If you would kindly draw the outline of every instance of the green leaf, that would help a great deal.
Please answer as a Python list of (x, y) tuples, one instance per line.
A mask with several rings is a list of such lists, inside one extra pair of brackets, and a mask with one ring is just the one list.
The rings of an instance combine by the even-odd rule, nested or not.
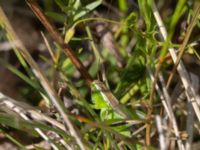
[(17, 116), (12, 116), (4, 113), (0, 113), (0, 124), (4, 124), (5, 125), (19, 130), (24, 131), (34, 136), (38, 136), (38, 135), (34, 129), (33, 126), (27, 125), (29, 124), (28, 122), (23, 120)]
[(128, 10), (127, 1), (125, 0), (119, 0), (118, 5), (119, 5), (119, 9), (124, 12), (126, 12)]
[(89, 69), (89, 75), (90, 73), (93, 78), (97, 73), (99, 69), (99, 61), (95, 59), (90, 68)]
[(131, 125), (119, 125), (121, 126), (117, 126), (113, 128), (115, 130), (121, 134), (127, 137), (131, 137), (130, 126)]
[(76, 69), (75, 68), (71, 62), (69, 58), (68, 58), (64, 60), (61, 65), (61, 70), (62, 68), (63, 72), (69, 76), (73, 76), (74, 73)]
[[(119, 120), (123, 118), (122, 116), (117, 113), (115, 113), (112, 109), (108, 109), (105, 108), (101, 109), (100, 116), (101, 114), (101, 120), (104, 121), (108, 122), (112, 122), (114, 123), (118, 121), (116, 120)], [(117, 125), (119, 126), (114, 126), (113, 129), (119, 133), (127, 137), (131, 137), (130, 128), (129, 130), (130, 125)]]
[(100, 114), (101, 119), (102, 121), (106, 120), (110, 120), (123, 119), (123, 117), (117, 113), (116, 113), (110, 108), (102, 108)]
[(145, 17), (144, 18), (145, 23), (146, 25), (146, 29), (147, 31), (151, 31), (154, 26), (155, 23), (153, 22), (155, 22), (154, 19), (151, 9), (151, 6), (152, 0), (138, 0), (138, 4), (140, 9), (141, 16)]
[(176, 6), (176, 8), (173, 14), (170, 26), (170, 32), (174, 31), (176, 25), (178, 21), (186, 10), (185, 6), (186, 0), (178, 0), (180, 1), (176, 1), (178, 2)]
[(74, 0), (73, 7), (73, 8), (77, 10), (81, 5), (81, 4), (80, 0)]
[(5, 134), (5, 137), (9, 139), (9, 140), (15, 144), (22, 150), (27, 150), (25, 146), (18, 141), (13, 137), (10, 135), (6, 133), (0, 128), (0, 134), (1, 132), (4, 136)]
[(126, 67), (121, 71), (120, 76), (121, 74), (120, 79), (120, 81), (117, 86), (116, 91), (118, 96), (120, 97), (125, 94), (122, 92), (126, 92), (126, 90), (124, 89), (130, 88), (131, 84), (136, 83), (141, 79), (144, 77), (145, 73), (145, 68), (144, 64), (137, 59), (137, 60), (134, 58), (136, 57), (132, 58), (131, 58), (128, 63)]
[(137, 25), (138, 17), (138, 15), (134, 12), (133, 12), (129, 14), (125, 21), (126, 24), (130, 29)]
[(29, 77), (28, 77), (18, 70), (18, 69), (11, 65), (5, 62), (1, 59), (0, 60), (0, 64), (7, 68), (9, 70), (16, 75), (22, 79), (28, 84), (34, 88), (40, 90), (41, 92), (41, 89), (37, 82), (36, 82), (32, 79)]
[(65, 43), (69, 43), (70, 41), (73, 37), (75, 33), (75, 31), (74, 27), (70, 27), (72, 28), (69, 28), (65, 34), (65, 38), (64, 39)]
[(55, 12), (47, 11), (45, 14), (54, 20), (62, 23), (64, 22), (66, 18), (63, 14), (57, 13)]
[(64, 0), (55, 0), (56, 4), (62, 9), (62, 12), (68, 4), (69, 3), (62, 1)]
[(44, 124), (37, 122), (28, 121), (24, 120), (21, 118), (17, 116), (5, 114), (6, 113), (0, 113), (0, 124), (3, 124), (10, 127), (29, 133), (34, 136), (38, 136), (38, 134), (35, 130), (34, 128), (39, 128), (46, 131), (52, 131), (56, 132), (56, 133), (61, 135), (65, 138), (68, 138), (72, 136), (69, 135), (65, 133), (67, 132), (62, 132), (64, 131), (57, 128), (52, 128), (52, 127), (45, 124)]
[(95, 1), (89, 4), (84, 7), (81, 7), (80, 11), (77, 12), (73, 18), (74, 22), (75, 21), (82, 17), (88, 13), (96, 8), (100, 5), (101, 5), (102, 1), (103, 0), (98, 0), (96, 1)]
[(101, 92), (97, 90), (95, 86), (93, 84), (92, 89), (92, 101), (94, 105), (95, 110), (96, 109), (100, 109), (107, 108), (107, 109), (111, 107), (105, 102), (105, 101), (102, 96)]

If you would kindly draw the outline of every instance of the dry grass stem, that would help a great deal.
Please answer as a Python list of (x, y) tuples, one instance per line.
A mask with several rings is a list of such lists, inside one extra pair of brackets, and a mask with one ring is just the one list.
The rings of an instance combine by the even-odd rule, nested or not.
[[(192, 103), (192, 105), (194, 109), (196, 115), (199, 121), (200, 121), (200, 110), (197, 101), (200, 101), (200, 100), (196, 93), (194, 88), (191, 84), (190, 80), (189, 75), (182, 61), (181, 60), (178, 66), (177, 65), (177, 70), (179, 74), (184, 87), (186, 91), (187, 98), (190, 103)], [(154, 2), (152, 4), (152, 9), (154, 16), (159, 28), (162, 37), (165, 41), (167, 38), (167, 33), (164, 25), (158, 11)], [(168, 48), (169, 51), (172, 57), (173, 62), (176, 63), (177, 59), (176, 53), (174, 48)]]
[(194, 13), (194, 15), (190, 24), (187, 29), (185, 37), (183, 42), (180, 47), (178, 51), (179, 52), (177, 58), (177, 59), (172, 70), (167, 82), (167, 88), (169, 88), (171, 82), (174, 76), (177, 69), (178, 64), (179, 64), (182, 57), (184, 53), (185, 47), (186, 47), (192, 32), (198, 20), (198, 18), (200, 11), (200, 6), (198, 6)]
[(165, 140), (165, 137), (162, 126), (162, 121), (160, 116), (156, 115), (155, 120), (156, 120), (156, 124), (158, 132), (159, 138), (160, 150), (166, 150), (167, 148)]
[[(77, 143), (81, 148), (82, 150), (86, 149), (85, 148), (84, 144), (83, 144), (80, 136), (72, 123), (69, 118), (64, 111), (62, 104), (60, 104), (61, 101), (52, 87), (36, 63), (31, 56), (28, 51), (18, 37), (12, 28), (5, 14), (4, 13), (2, 8), (0, 8), (0, 23), (3, 24), (5, 29), (9, 35), (9, 36), (11, 39), (11, 41), (18, 41), (19, 51), (26, 60), (31, 67), (32, 70), (35, 75), (39, 80), (41, 84), (47, 93), (52, 103), (56, 108), (62, 117), (64, 122), (67, 126), (66, 131), (69, 130), (69, 131), (74, 138), (76, 139)], [(13, 47), (16, 47), (14, 44)]]
[[(30, 7), (35, 14), (44, 26), (49, 32), (52, 36), (55, 41), (60, 45), (64, 52), (70, 59), (74, 65), (79, 71), (82, 76), (84, 77), (88, 84), (89, 85), (94, 84), (92, 83), (96, 84), (92, 78), (89, 74), (88, 72), (82, 63), (77, 57), (69, 46), (65, 42), (64, 44), (64, 40), (60, 34), (54, 26), (47, 18), (42, 11), (39, 6), (36, 2), (37, 1), (31, 0), (27, 0), (27, 2)], [(109, 94), (104, 93), (104, 91), (110, 91), (103, 85), (105, 84), (101, 82), (101, 85), (105, 87), (103, 88), (106, 89), (100, 92), (105, 96), (104, 98), (108, 100), (110, 104), (114, 102), (117, 102), (118, 104), (118, 101), (114, 95), (110, 92), (109, 93)], [(123, 116), (127, 113), (125, 112), (119, 108), (112, 107), (112, 104), (111, 107), (119, 112), (123, 112)], [(98, 52), (98, 50), (95, 50), (95, 52)], [(100, 82), (101, 81), (97, 82), (100, 83)], [(113, 97), (112, 98), (112, 99), (109, 98)], [(98, 53), (97, 55), (99, 56)]]
[(64, 40), (60, 34), (54, 26), (47, 18), (44, 14), (39, 6), (35, 0), (26, 0), (27, 2), (27, 3), (38, 18), (40, 21), (49, 32), (53, 38), (60, 46), (63, 50), (65, 54), (69, 57), (72, 62), (79, 71), (81, 74), (85, 79), (89, 85), (91, 84), (93, 80), (82, 63), (77, 57), (73, 51), (71, 49), (64, 41)]
[[(193, 140), (193, 124), (195, 124), (194, 121), (194, 111), (191, 103), (188, 103), (187, 106), (187, 113), (188, 111), (187, 120), (187, 126), (186, 126), (188, 137), (186, 141), (186, 150), (190, 150), (191, 148), (191, 147)], [(198, 76), (192, 73), (190, 73), (191, 81), (192, 81), (192, 85), (195, 87), (196, 91), (197, 92), (199, 88), (199, 80)]]
[(55, 64), (56, 61), (56, 58), (54, 52), (53, 54), (53, 50), (52, 50), (50, 45), (46, 37), (42, 31), (41, 33), (42, 37), (47, 48), (47, 50), (48, 50), (51, 57)]
[[(64, 131), (65, 129), (64, 125), (59, 122), (58, 121), (47, 116), (42, 113), (38, 110), (34, 108), (33, 107), (18, 101), (11, 98), (7, 96), (0, 92), (0, 105), (5, 107), (10, 110), (13, 111), (21, 116), (24, 120), (31, 121), (47, 123), (51, 125), (53, 127), (55, 127)], [(51, 141), (48, 137), (48, 136), (44, 134), (44, 133), (41, 129), (37, 128), (34, 129), (40, 134), (42, 138), (51, 144), (54, 149), (56, 149), (56, 147)], [(59, 135), (54, 132), (53, 133), (58, 139), (59, 137), (59, 141), (64, 147), (68, 148), (70, 147)], [(68, 131), (67, 134), (69, 134)], [(29, 119), (30, 118), (32, 119)]]
[[(161, 90), (160, 91), (159, 87), (156, 82), (155, 87), (157, 92), (160, 97), (162, 103), (164, 107), (169, 119), (173, 126), (175, 134), (177, 139), (177, 144), (178, 142), (179, 149), (184, 150), (184, 147), (182, 141), (181, 141), (179, 132), (177, 124), (174, 113), (173, 112), (170, 102), (170, 97), (165, 86), (163, 77), (161, 73), (159, 73), (159, 81), (161, 82), (162, 88), (162, 93)], [(155, 80), (153, 75), (150, 69), (148, 69), (149, 74), (152, 81), (153, 83), (154, 81)]]
[(171, 99), (166, 88), (164, 81), (163, 75), (160, 73), (159, 75), (159, 79), (161, 83), (162, 87), (162, 91), (164, 96), (166, 100), (166, 102), (168, 106), (168, 108), (170, 112), (170, 116), (169, 116), (171, 120), (172, 125), (174, 129), (175, 134), (177, 139), (177, 143), (179, 147), (180, 150), (184, 150), (185, 149), (182, 141), (180, 137), (180, 133), (179, 135), (180, 132), (178, 128), (178, 127), (175, 116), (173, 112), (173, 110), (171, 106)]
[[(20, 116), (25, 120), (28, 121), (30, 121), (29, 117), (27, 115), (26, 110), (15, 104), (16, 102), (14, 103), (15, 100), (12, 99), (1, 93), (0, 94), (0, 106), (2, 107), (6, 107), (7, 109), (12, 111), (16, 113)], [(38, 128), (34, 128), (37, 133), (46, 141), (48, 141), (48, 142), (52, 147), (55, 150), (59, 150), (55, 144), (50, 141), (52, 140), (48, 138), (42, 130)]]

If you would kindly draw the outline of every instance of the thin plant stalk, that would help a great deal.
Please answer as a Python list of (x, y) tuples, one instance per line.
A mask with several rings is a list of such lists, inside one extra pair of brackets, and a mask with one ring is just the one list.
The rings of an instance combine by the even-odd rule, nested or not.
[[(93, 79), (86, 69), (83, 64), (78, 58), (72, 50), (69, 45), (64, 42), (64, 40), (60, 34), (54, 26), (48, 19), (44, 14), (39, 6), (35, 0), (26, 0), (29, 6), (41, 22), (51, 35), (56, 42), (57, 42), (64, 52), (70, 59), (74, 65), (79, 71), (82, 76), (86, 81), (89, 86), (90, 86), (93, 84), (95, 84), (95, 86), (100, 87), (100, 85), (102, 85), (104, 87), (105, 91), (109, 91), (106, 87), (102, 82), (98, 81), (98, 85), (96, 81), (96, 80)], [(118, 101), (114, 95), (110, 92), (107, 94), (106, 92), (102, 91), (101, 92), (104, 98), (105, 101), (109, 101), (109, 104), (116, 103), (118, 104)], [(128, 118), (126, 114), (128, 113), (123, 109), (119, 107), (118, 108), (114, 107), (112, 107), (114, 105), (110, 105), (113, 109), (114, 111), (116, 110), (119, 112), (123, 112), (120, 114), (123, 114)], [(98, 88), (100, 89), (102, 88)]]
[(160, 116), (158, 115), (156, 115), (155, 120), (156, 120), (156, 124), (158, 132), (159, 138), (160, 150), (166, 150), (167, 149), (165, 141), (165, 138), (162, 126), (162, 121)]
[[(187, 106), (187, 113), (188, 111), (187, 120), (187, 126), (186, 126), (188, 137), (186, 141), (186, 150), (190, 150), (191, 148), (192, 143), (193, 139), (193, 134), (194, 136), (193, 132), (194, 116), (194, 111), (191, 103), (188, 103)], [(198, 76), (192, 73), (190, 73), (190, 78), (191, 76), (192, 83), (196, 90), (196, 92), (198, 91), (199, 87), (199, 80)]]
[[(4, 106), (9, 108), (7, 109), (10, 109), (17, 113), (18, 114), (25, 120), (29, 121), (30, 120), (26, 115), (22, 108), (21, 108), (17, 106), (13, 103), (11, 102), (14, 101), (10, 98), (1, 93), (0, 94), (0, 100), (1, 98), (0, 104), (2, 105), (6, 105)], [(48, 137), (49, 136), (46, 136), (42, 130), (38, 128), (34, 128), (37, 133), (46, 141), (48, 141), (48, 142), (52, 147), (55, 150), (59, 150), (56, 145), (52, 142), (51, 141)]]
[(35, 0), (26, 0), (29, 6), (38, 18), (40, 21), (45, 27), (49, 32), (55, 41), (60, 45), (64, 52), (70, 59), (75, 66), (76, 67), (87, 82), (89, 85), (91, 84), (93, 80), (91, 76), (90, 76), (88, 72), (80, 60), (76, 57), (75, 53), (71, 50), (70, 46), (65, 43), (64, 40), (60, 34), (54, 26), (46, 17), (39, 6)]
[[(29, 64), (30, 65), (32, 70), (35, 75), (39, 80), (41, 84), (47, 93), (52, 103), (56, 108), (62, 117), (63, 120), (66, 126), (67, 126), (66, 130), (67, 132), (67, 127), (73, 137), (76, 139), (77, 143), (80, 147), (83, 150), (85, 150), (85, 147), (80, 136), (77, 132), (77, 129), (74, 128), (74, 126), (70, 120), (69, 117), (65, 112), (62, 103), (61, 105), (61, 101), (52, 87), (36, 63), (31, 56), (28, 51), (18, 37), (14, 31), (7, 18), (2, 8), (0, 8), (0, 24), (3, 24), (3, 26), (13, 41), (18, 41), (18, 45), (20, 48), (20, 52)], [(11, 45), (14, 47), (15, 47), (15, 45)]]
[(161, 103), (162, 102), (166, 112), (167, 112), (168, 118), (169, 118), (171, 123), (172, 123), (174, 130), (177, 140), (178, 145), (180, 150), (184, 150), (184, 147), (182, 141), (181, 142), (178, 128), (174, 113), (173, 112), (173, 111), (170, 104), (170, 97), (166, 89), (162, 74), (160, 72), (159, 75), (159, 79), (162, 85), (162, 93), (161, 90), (159, 88), (151, 71), (148, 66), (148, 71), (150, 75), (152, 81), (155, 82), (155, 88), (159, 95), (161, 99)]
[[(177, 65), (177, 70), (181, 78), (181, 80), (186, 91), (187, 98), (189, 102), (191, 102), (194, 109), (196, 115), (200, 123), (200, 110), (198, 105), (198, 101), (200, 101), (200, 98), (196, 95), (194, 87), (191, 84), (190, 80), (189, 75), (182, 61), (181, 60), (178, 66)], [(153, 14), (158, 25), (160, 32), (161, 35), (165, 42), (167, 39), (167, 34), (166, 29), (161, 18), (156, 6), (154, 2), (152, 2), (152, 8)], [(175, 49), (170, 47), (168, 49), (172, 57), (173, 62), (176, 63), (177, 59), (177, 58), (176, 54)]]
[(179, 51), (179, 53), (177, 57), (177, 59), (175, 63), (171, 73), (168, 79), (167, 83), (166, 87), (167, 86), (168, 89), (169, 87), (171, 82), (174, 76), (177, 69), (178, 65), (179, 64), (182, 57), (184, 53), (185, 48), (188, 42), (194, 27), (195, 27), (196, 24), (198, 20), (198, 18), (200, 11), (200, 4), (195, 11), (194, 13), (194, 17), (193, 17), (191, 22), (187, 29), (185, 37), (183, 42), (180, 47), (178, 51)]
[(164, 81), (163, 75), (160, 73), (159, 75), (159, 79), (161, 83), (162, 87), (163, 94), (166, 100), (166, 102), (168, 106), (169, 112), (170, 110), (170, 115), (169, 117), (171, 118), (171, 122), (174, 129), (175, 134), (177, 139), (177, 143), (180, 150), (185, 150), (185, 148), (181, 139), (180, 136), (178, 127), (175, 116), (173, 112), (173, 110), (170, 103), (171, 101), (171, 100), (166, 87)]

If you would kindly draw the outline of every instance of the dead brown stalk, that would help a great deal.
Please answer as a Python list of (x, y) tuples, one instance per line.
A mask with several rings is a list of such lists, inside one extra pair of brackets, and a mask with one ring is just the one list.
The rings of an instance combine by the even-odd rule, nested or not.
[(171, 82), (175, 74), (177, 68), (184, 53), (185, 48), (191, 35), (193, 29), (196, 24), (197, 20), (198, 22), (198, 18), (200, 11), (200, 7), (199, 5), (195, 11), (195, 13), (189, 26), (188, 26), (184, 40), (180, 47), (178, 51), (179, 51), (179, 52), (176, 62), (170, 75), (167, 81), (167, 86), (165, 87), (169, 88)]
[(92, 77), (90, 75), (82, 63), (77, 57), (73, 51), (70, 47), (70, 46), (65, 43), (64, 40), (60, 34), (54, 26), (48, 19), (44, 14), (40, 7), (35, 0), (26, 0), (27, 3), (32, 10), (40, 21), (48, 31), (51, 35), (52, 37), (59, 45), (63, 50), (65, 54), (69, 57), (72, 62), (79, 71), (86, 81), (87, 81), (88, 85), (92, 85), (91, 84), (93, 81)]

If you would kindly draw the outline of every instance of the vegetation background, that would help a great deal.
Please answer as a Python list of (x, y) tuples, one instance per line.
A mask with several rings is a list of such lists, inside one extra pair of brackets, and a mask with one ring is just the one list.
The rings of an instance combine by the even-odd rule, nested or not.
[(196, 0), (181, 0), (177, 1), (169, 0), (140, 0), (42, 0), (0, 0), (0, 149), (57, 149), (98, 149), (107, 150), (114, 149), (118, 150), (141, 149), (179, 149), (184, 150), (199, 149), (200, 128), (199, 124), (200, 118), (200, 100), (199, 95), (200, 63), (199, 58), (200, 42), (199, 38), (200, 34), (200, 2)]

